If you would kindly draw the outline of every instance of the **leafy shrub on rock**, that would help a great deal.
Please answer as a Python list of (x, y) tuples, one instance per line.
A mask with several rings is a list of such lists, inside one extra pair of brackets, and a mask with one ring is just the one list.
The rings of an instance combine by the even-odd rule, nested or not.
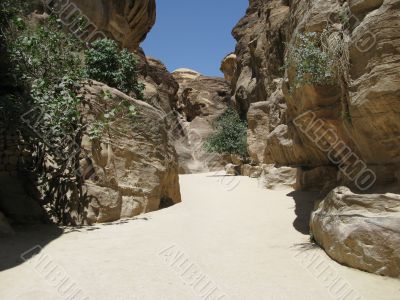
[(16, 94), (15, 99), (22, 103), (19, 113), (23, 121), (20, 126), (31, 152), (34, 156), (26, 166), (30, 173), (36, 177), (35, 182), (37, 188), (41, 193), (41, 202), (54, 221), (65, 224), (75, 224), (79, 221), (72, 218), (72, 212), (82, 213), (85, 205), (85, 197), (82, 187), (82, 177), (77, 172), (81, 152), (80, 145), (84, 129), (79, 109), (82, 98), (81, 92), (82, 82), (85, 78), (85, 72), (80, 54), (83, 49), (83, 45), (71, 36), (63, 32), (54, 18), (49, 18), (37, 26), (31, 26), (24, 21), (24, 17), (20, 16), (9, 23), (5, 35), (6, 44), (9, 57), (12, 63), (13, 72), (17, 79), (20, 87), (25, 93)]
[(117, 43), (115, 41), (108, 39), (101, 39), (92, 43), (90, 48), (85, 53), (85, 57), (87, 73), (89, 78), (99, 81), (117, 89), (127, 94), (133, 93), (138, 99), (143, 99), (143, 84), (138, 83), (138, 76), (135, 57), (127, 49), (119, 50)]
[(334, 62), (328, 53), (321, 49), (321, 41), (319, 35), (314, 32), (307, 32), (309, 33), (299, 34), (296, 39), (294, 45), (289, 48), (288, 57), (285, 67), (286, 69), (295, 68), (295, 78), (291, 85), (292, 88), (297, 88), (307, 84), (328, 85), (332, 84), (334, 75), (334, 69), (333, 71)]
[(205, 147), (208, 152), (213, 152), (221, 154), (238, 154), (242, 156), (247, 156), (247, 126), (246, 122), (241, 120), (238, 113), (234, 109), (230, 108), (217, 119), (214, 125), (216, 132), (209, 136), (205, 144)]

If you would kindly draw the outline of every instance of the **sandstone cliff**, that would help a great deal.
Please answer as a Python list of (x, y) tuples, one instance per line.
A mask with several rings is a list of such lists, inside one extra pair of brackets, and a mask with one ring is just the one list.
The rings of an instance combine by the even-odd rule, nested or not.
[[(86, 102), (84, 110), (85, 121), (89, 126), (95, 123), (97, 119), (101, 118), (110, 102), (122, 103), (120, 101), (127, 101), (133, 105), (138, 113), (134, 120), (127, 118), (117, 118), (110, 127), (100, 138), (92, 140), (88, 134), (84, 137), (82, 145), (85, 154), (81, 162), (82, 171), (86, 176), (85, 186), (90, 203), (88, 210), (88, 221), (93, 222), (108, 222), (131, 217), (170, 206), (181, 201), (179, 185), (177, 156), (174, 148), (168, 137), (167, 125), (164, 113), (144, 102), (132, 99), (119, 91), (98, 83), (92, 83), (85, 88)], [(103, 98), (104, 93), (111, 95), (107, 101)]]
[(173, 133), (175, 141), (175, 146), (178, 153), (181, 173), (189, 173), (206, 172), (211, 170), (222, 169), (227, 161), (221, 156), (207, 153), (204, 148), (204, 143), (206, 139), (213, 131), (213, 123), (227, 108), (230, 102), (230, 95), (231, 91), (227, 82), (222, 78), (210, 77), (204, 76), (197, 72), (189, 69), (179, 69), (171, 73), (179, 85), (177, 109), (178, 114)]
[[(54, 14), (59, 14), (67, 30), (74, 31), (76, 28), (77, 16), (87, 18), (90, 23), (107, 36), (116, 40), (121, 46), (136, 52), (139, 62), (141, 80), (146, 85), (145, 98), (151, 105), (131, 98), (120, 92), (99, 83), (91, 83), (84, 89), (85, 101), (81, 111), (86, 125), (89, 129), (103, 116), (107, 109), (107, 101), (131, 103), (135, 108), (138, 117), (135, 121), (123, 119), (116, 121), (103, 136), (93, 139), (88, 132), (83, 136), (80, 173), (84, 175), (83, 193), (85, 197), (84, 215), (88, 223), (116, 221), (121, 218), (129, 218), (139, 214), (167, 207), (181, 201), (179, 186), (177, 155), (170, 139), (167, 114), (176, 107), (178, 85), (162, 64), (156, 60), (146, 58), (139, 45), (155, 22), (156, 10), (154, 0), (122, 1), (75, 1), (69, 2), (48, 1), (48, 9), (52, 8)], [(30, 185), (26, 183), (29, 179), (23, 171), (23, 143), (14, 126), (8, 127), (2, 122), (0, 127), (2, 136), (0, 170), (0, 201), (1, 231), (9, 231), (6, 224), (8, 218), (13, 222), (24, 223), (45, 220), (45, 213), (38, 203), (42, 201), (39, 194), (31, 190), (26, 191)], [(35, 12), (29, 17), (32, 22), (48, 17)], [(70, 213), (74, 224), (82, 221), (73, 209)], [(58, 167), (47, 161), (44, 170), (50, 171)], [(9, 89), (2, 80), (1, 92), (12, 90), (12, 85)], [(38, 201), (33, 200), (29, 195), (34, 194)], [(0, 63), (6, 64), (6, 59), (1, 58)]]
[[(121, 43), (122, 46), (131, 50), (135, 50), (144, 39), (154, 24), (156, 19), (156, 4), (155, 0), (135, 0), (123, 1), (97, 0), (91, 1), (77, 0), (70, 1), (78, 7), (82, 11), (82, 16), (86, 16), (90, 22), (94, 23), (97, 27), (98, 31), (103, 32), (107, 36)], [(74, 8), (70, 7), (66, 7), (64, 12), (61, 16), (68, 20), (73, 20), (71, 14)]]
[[(251, 0), (245, 16), (232, 31), (237, 40), (235, 73), (232, 78), (233, 98), (237, 108), (249, 120), (248, 142), (250, 157), (259, 164), (271, 164), (298, 168), (297, 180), (299, 187), (327, 192), (340, 185), (345, 185), (353, 189), (371, 193), (374, 189), (379, 192), (398, 191), (400, 158), (398, 151), (400, 144), (398, 137), (400, 130), (400, 75), (399, 52), (400, 38), (398, 31), (400, 2), (396, 0), (356, 1), (315, 1)], [(374, 207), (374, 213), (384, 217), (387, 226), (367, 226), (355, 220), (351, 222), (358, 225), (344, 227), (345, 220), (339, 217), (332, 223), (323, 220), (324, 214), (332, 214), (333, 196), (331, 195), (313, 216), (312, 227), (316, 240), (330, 256), (345, 264), (368, 271), (399, 277), (399, 254), (396, 249), (400, 236), (398, 232), (387, 229), (396, 227), (399, 216), (395, 214), (390, 216), (385, 213), (385, 204)], [(326, 59), (323, 72), (330, 72), (331, 81), (313, 81), (310, 72), (306, 84), (298, 84), (296, 74), (307, 66), (300, 61), (293, 65), (288, 64), (292, 59), (300, 38), (311, 36), (319, 38), (315, 51)], [(361, 206), (352, 206), (352, 211), (361, 213), (370, 223), (379, 220), (378, 216), (366, 213), (371, 198), (388, 199), (383, 196), (364, 196), (360, 194), (357, 198)], [(380, 236), (393, 240), (382, 250)], [(347, 213), (349, 202), (342, 200), (340, 213)], [(360, 245), (364, 243), (373, 250), (364, 252)], [(230, 66), (225, 77), (230, 78)], [(346, 243), (342, 248), (339, 243)]]

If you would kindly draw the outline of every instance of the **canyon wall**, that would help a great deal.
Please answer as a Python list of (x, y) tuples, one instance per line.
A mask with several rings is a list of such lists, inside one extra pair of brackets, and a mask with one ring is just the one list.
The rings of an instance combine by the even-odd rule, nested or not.
[[(74, 31), (81, 17), (86, 18), (100, 31), (137, 55), (141, 81), (145, 84), (145, 98), (151, 105), (131, 98), (116, 90), (99, 83), (91, 82), (84, 90), (86, 98), (82, 110), (85, 123), (90, 127), (106, 111), (105, 92), (111, 97), (110, 101), (118, 102), (125, 101), (134, 105), (138, 115), (135, 123), (122, 119), (99, 139), (92, 139), (87, 132), (83, 137), (80, 171), (84, 176), (83, 188), (85, 196), (85, 218), (88, 223), (107, 222), (133, 217), (139, 214), (167, 207), (181, 201), (178, 174), (178, 159), (169, 134), (169, 126), (167, 114), (175, 108), (177, 100), (178, 85), (160, 61), (146, 57), (139, 45), (154, 24), (156, 15), (155, 0), (121, 1), (84, 1), (74, 0), (71, 2), (48, 1), (49, 6), (54, 9), (53, 13), (59, 13), (67, 30)], [(1, 125), (0, 161), (0, 231), (9, 232), (6, 222), (17, 223), (28, 223), (47, 219), (39, 204), (42, 200), (40, 194), (25, 190), (32, 185), (26, 183), (30, 178), (24, 173), (23, 156), (23, 141), (19, 135), (17, 126)], [(13, 85), (2, 80), (2, 93), (16, 89)], [(29, 16), (31, 21), (35, 22), (48, 16), (35, 13)], [(2, 64), (7, 61), (2, 48)], [(54, 167), (46, 162), (45, 170)], [(81, 218), (72, 213), (71, 219)], [(32, 194), (37, 197), (36, 202), (30, 195)]]
[(171, 132), (175, 141), (175, 146), (178, 153), (180, 166), (180, 172), (184, 174), (192, 173), (207, 172), (214, 170), (221, 170), (230, 159), (225, 156), (207, 153), (204, 147), (204, 144), (207, 138), (213, 131), (214, 122), (220, 115), (224, 113), (230, 104), (230, 97), (231, 91), (227, 82), (222, 78), (204, 76), (197, 72), (189, 69), (179, 69), (171, 73), (179, 85), (177, 109), (177, 118), (175, 124), (175, 130)]
[[(153, 26), (156, 20), (156, 0), (128, 0), (124, 1), (100, 0), (93, 0), (89, 1), (83, 0), (71, 0), (87, 19), (96, 25), (98, 31), (103, 33), (108, 37), (120, 42), (121, 46), (132, 50), (136, 50), (141, 42), (145, 39), (147, 34)], [(73, 22), (74, 18), (71, 14), (74, 8), (69, 6), (60, 16), (70, 22)], [(51, 3), (56, 1), (48, 1)]]
[[(236, 71), (232, 81), (234, 92), (234, 100), (239, 111), (249, 119), (249, 153), (256, 162), (298, 167), (302, 169), (300, 179), (304, 185), (314, 185), (318, 182), (306, 182), (315, 177), (307, 174), (316, 172), (329, 176), (335, 186), (341, 183), (351, 185), (351, 181), (329, 159), (324, 151), (303, 132), (294, 122), (307, 117), (307, 112), (312, 112), (315, 118), (323, 120), (326, 130), (332, 130), (337, 139), (348, 145), (376, 175), (377, 184), (393, 184), (399, 182), (398, 169), (400, 161), (398, 136), (399, 130), (399, 73), (398, 56), (399, 38), (397, 32), (385, 29), (396, 26), (398, 19), (398, 1), (351, 1), (340, 4), (340, 1), (317, 1), (313, 4), (301, 1), (279, 1), (250, 1), (250, 6), (245, 17), (240, 21), (233, 31), (233, 35), (238, 41), (236, 49), (237, 60)], [(284, 71), (285, 57), (288, 53), (288, 47), (294, 47), (299, 33), (310, 32), (322, 33), (324, 29), (332, 29), (329, 33), (333, 39), (337, 34), (341, 37), (338, 43), (345, 43), (348, 48), (348, 67), (343, 75), (347, 80), (338, 79), (333, 84), (325, 85), (306, 84), (291, 91), (294, 79), (293, 70)], [(340, 16), (345, 13), (349, 15), (349, 24), (341, 24)], [(333, 146), (333, 141), (325, 141)]]
[[(235, 71), (233, 76), (226, 74), (226, 78), (232, 78), (233, 100), (241, 114), (249, 120), (248, 145), (251, 158), (260, 164), (272, 164), (297, 168), (297, 186), (304, 189), (320, 190), (324, 195), (341, 184), (352, 188), (355, 193), (376, 193), (373, 197), (384, 203), (386, 198), (379, 193), (399, 192), (400, 140), (400, 37), (399, 32), (400, 0), (353, 1), (251, 0), (246, 15), (232, 31), (237, 41)], [(351, 206), (351, 211), (365, 216), (365, 221), (381, 225), (365, 227), (359, 221), (353, 220), (357, 226), (343, 226), (346, 219), (336, 215), (335, 222), (327, 222), (322, 219), (336, 206), (332, 194), (323, 201), (312, 218), (314, 237), (330, 256), (343, 264), (384, 275), (399, 276), (400, 256), (396, 246), (400, 238), (399, 231), (387, 228), (395, 228), (399, 220), (398, 197), (392, 196), (389, 204), (368, 208), (370, 196), (354, 196), (361, 206)], [(322, 70), (330, 73), (331, 81), (312, 82), (313, 73), (304, 74), (309, 80), (304, 84), (298, 84), (296, 74), (307, 66), (307, 62), (298, 61), (295, 65), (289, 65), (300, 39), (308, 36), (320, 38), (319, 49), (312, 49), (324, 58), (331, 57)], [(342, 212), (347, 216), (350, 209), (348, 201), (342, 201)], [(393, 241), (381, 250), (382, 236)], [(378, 255), (387, 255), (385, 260)], [(394, 210), (384, 209), (388, 205)], [(374, 214), (365, 213), (373, 210)], [(385, 216), (383, 222), (380, 214)]]
[[(94, 139), (88, 134), (84, 136), (82, 144), (83, 154), (81, 161), (81, 171), (85, 176), (84, 188), (90, 201), (87, 218), (90, 223), (114, 221), (123, 218), (130, 218), (148, 212), (168, 207), (181, 201), (178, 173), (178, 164), (177, 155), (172, 142), (168, 137), (168, 129), (165, 114), (161, 111), (142, 101), (133, 99), (117, 90), (100, 83), (93, 82), (85, 87), (85, 93), (86, 97), (83, 112), (85, 124), (91, 125), (101, 118), (110, 102), (121, 103), (121, 102), (133, 104), (138, 115), (133, 119), (126, 117), (118, 117), (112, 124), (107, 131), (103, 132), (101, 137)], [(104, 93), (108, 94), (110, 99), (104, 100)]]
[(140, 81), (145, 85), (144, 102), (130, 98), (118, 91), (98, 83), (86, 87), (86, 107), (84, 111), (85, 121), (89, 124), (99, 118), (106, 105), (101, 95), (108, 91), (113, 101), (124, 99), (135, 106), (138, 116), (133, 125), (129, 120), (119, 120), (112, 128), (108, 136), (103, 136), (99, 142), (92, 141), (86, 134), (82, 144), (86, 157), (82, 158), (82, 167), (85, 173), (90, 172), (84, 186), (90, 199), (87, 216), (88, 223), (108, 222), (131, 217), (170, 206), (181, 201), (178, 173), (178, 158), (169, 132), (171, 125), (168, 116), (176, 108), (178, 85), (162, 63), (156, 59), (147, 57), (139, 45), (155, 23), (156, 13), (155, 0), (113, 1), (87, 1), (73, 0), (82, 13), (107, 36), (115, 40), (123, 47), (135, 52), (138, 62)]

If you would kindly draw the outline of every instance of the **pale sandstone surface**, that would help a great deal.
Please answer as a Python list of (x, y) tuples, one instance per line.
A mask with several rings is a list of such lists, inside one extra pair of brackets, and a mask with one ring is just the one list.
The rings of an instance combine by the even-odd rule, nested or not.
[(339, 187), (334, 190), (318, 205), (311, 218), (311, 229), (316, 240), (326, 251), (331, 257), (343, 264), (352, 266), (370, 272), (393, 277), (400, 277), (400, 194), (355, 194), (345, 187)]
[[(306, 198), (303, 193), (293, 195), (292, 190), (271, 191), (259, 188), (257, 180), (237, 176), (239, 183), (223, 180), (215, 173), (196, 175), (185, 175), (181, 177), (183, 202), (168, 209), (147, 214), (135, 220), (79, 229), (63, 235), (46, 246), (42, 253), (48, 255), (55, 264), (63, 268), (71, 282), (76, 284), (90, 299), (194, 299), (201, 296), (187, 282), (189, 276), (181, 278), (184, 267), (173, 267), (164, 262), (165, 256), (159, 255), (162, 251), (173, 246), (176, 252), (180, 251), (197, 270), (218, 287), (218, 291), (227, 295), (227, 299), (268, 299), (283, 300), (294, 299), (305, 300), (338, 298), (329, 292), (330, 284), (340, 277), (340, 283), (348, 285), (353, 293), (347, 299), (357, 299), (357, 294), (366, 300), (396, 300), (399, 294), (399, 281), (370, 274), (342, 266), (334, 262), (321, 249), (310, 247), (309, 236), (298, 232), (293, 225), (303, 212), (303, 201), (294, 202), (293, 198)], [(51, 300), (66, 299), (27, 262), (0, 272), (0, 299), (32, 299)], [(19, 263), (19, 255), (14, 248), (23, 244), (27, 249), (38, 243), (33, 233), (18, 232), (14, 238), (0, 241), (0, 265), (13, 258)], [(325, 275), (317, 276), (326, 269)]]
[(179, 85), (177, 108), (177, 116), (172, 133), (175, 139), (175, 146), (178, 153), (180, 168), (180, 173), (192, 173), (205, 172), (213, 170), (222, 170), (224, 165), (231, 160), (226, 160), (226, 156), (222, 155), (208, 153), (203, 146), (208, 136), (214, 132), (213, 126), (216, 119), (225, 112), (230, 103), (230, 95), (231, 91), (228, 83), (222, 78), (205, 76), (196, 71), (189, 69), (183, 68), (173, 71), (172, 75)]
[[(91, 200), (88, 210), (88, 218), (90, 222), (107, 222), (134, 216), (181, 202), (179, 186), (178, 169), (176, 152), (169, 138), (164, 112), (153, 107), (146, 103), (129, 97), (117, 90), (96, 82), (86, 85), (86, 103), (84, 108), (85, 122), (90, 125), (103, 116), (110, 101), (117, 104), (122, 100), (127, 101), (134, 106), (137, 112), (137, 116), (133, 121), (129, 118), (121, 118), (112, 123), (109, 130), (105, 131), (99, 139), (94, 139), (84, 135), (82, 146), (87, 157), (82, 160), (83, 173), (91, 171), (89, 178), (85, 183), (85, 187)], [(105, 100), (103, 94), (109, 94), (111, 99)]]

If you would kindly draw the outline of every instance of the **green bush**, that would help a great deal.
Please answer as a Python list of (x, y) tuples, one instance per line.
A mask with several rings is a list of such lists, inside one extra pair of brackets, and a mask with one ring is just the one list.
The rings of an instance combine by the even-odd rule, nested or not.
[[(0, 14), (8, 18), (1, 23), (2, 40), (5, 44), (11, 68), (10, 72), (17, 79), (18, 87), (15, 92), (10, 93), (0, 105), (1, 112), (5, 115), (12, 113), (16, 117), (9, 120), (21, 121), (21, 115), (24, 122), (12, 124), (19, 126), (32, 156), (24, 167), (34, 178), (41, 195), (41, 203), (55, 222), (69, 225), (82, 224), (88, 200), (83, 188), (84, 178), (80, 171), (80, 161), (85, 154), (81, 150), (82, 137), (86, 131), (90, 137), (100, 139), (113, 122), (122, 118), (128, 118), (133, 121), (137, 114), (136, 108), (131, 102), (120, 99), (112, 99), (111, 94), (105, 93), (102, 98), (108, 103), (102, 118), (92, 124), (85, 124), (80, 112), (81, 104), (84, 99), (82, 86), (89, 76), (126, 92), (134, 92), (140, 96), (143, 87), (137, 83), (136, 65), (133, 55), (125, 50), (119, 51), (115, 43), (108, 40), (97, 41), (85, 52), (85, 45), (70, 34), (65, 33), (56, 19), (51, 17), (35, 27), (26, 22), (22, 9), (11, 10), (7, 7), (2, 7)], [(89, 66), (85, 66), (84, 52)], [(44, 165), (52, 165), (45, 169)]]
[[(28, 166), (37, 178), (38, 190), (42, 192), (42, 204), (56, 222), (67, 224), (73, 224), (77, 222), (71, 219), (71, 212), (82, 212), (85, 203), (81, 175), (76, 172), (79, 164), (81, 150), (80, 146), (84, 129), (78, 105), (82, 102), (81, 84), (85, 77), (85, 70), (80, 54), (83, 50), (83, 45), (77, 40), (63, 32), (55, 19), (51, 18), (35, 28), (24, 24), (23, 17), (17, 17), (10, 26), (6, 35), (8, 53), (12, 63), (13, 71), (17, 78), (20, 86), (25, 92), (21, 114), (24, 121), (21, 126), (25, 138), (33, 148), (35, 165)], [(41, 167), (47, 161), (55, 166), (52, 170)]]
[(208, 152), (213, 152), (221, 154), (238, 154), (243, 156), (247, 156), (247, 124), (239, 118), (239, 114), (235, 110), (230, 108), (223, 114), (217, 119), (214, 125), (216, 132), (208, 137), (206, 142), (205, 147)]
[(82, 46), (79, 42), (68, 35), (59, 30), (55, 20), (51, 19), (44, 24), (36, 28), (23, 27), (19, 25), (15, 32), (16, 36), (14, 40), (9, 43), (8, 49), (15, 73), (21, 82), (25, 84), (26, 88), (30, 91), (32, 106), (46, 112), (47, 117), (39, 124), (44, 127), (41, 131), (45, 132), (57, 140), (60, 135), (73, 134), (78, 125), (79, 119), (78, 105), (81, 100), (79, 93), (81, 81), (84, 79), (84, 72), (83, 63), (79, 56)]
[(118, 89), (127, 94), (133, 93), (138, 99), (143, 99), (143, 92), (144, 86), (138, 82), (138, 78), (136, 62), (134, 55), (125, 49), (119, 50), (117, 43), (115, 41), (108, 39), (101, 39), (92, 43), (90, 48), (85, 53), (85, 57), (87, 73), (89, 78), (96, 80)]
[(321, 85), (329, 85), (333, 83), (333, 65), (334, 63), (329, 55), (321, 49), (319, 35), (313, 31), (309, 33), (299, 34), (296, 39), (295, 44), (289, 48), (288, 57), (285, 68), (295, 68), (296, 72), (294, 80), (291, 84), (291, 88), (297, 88), (306, 84)]

